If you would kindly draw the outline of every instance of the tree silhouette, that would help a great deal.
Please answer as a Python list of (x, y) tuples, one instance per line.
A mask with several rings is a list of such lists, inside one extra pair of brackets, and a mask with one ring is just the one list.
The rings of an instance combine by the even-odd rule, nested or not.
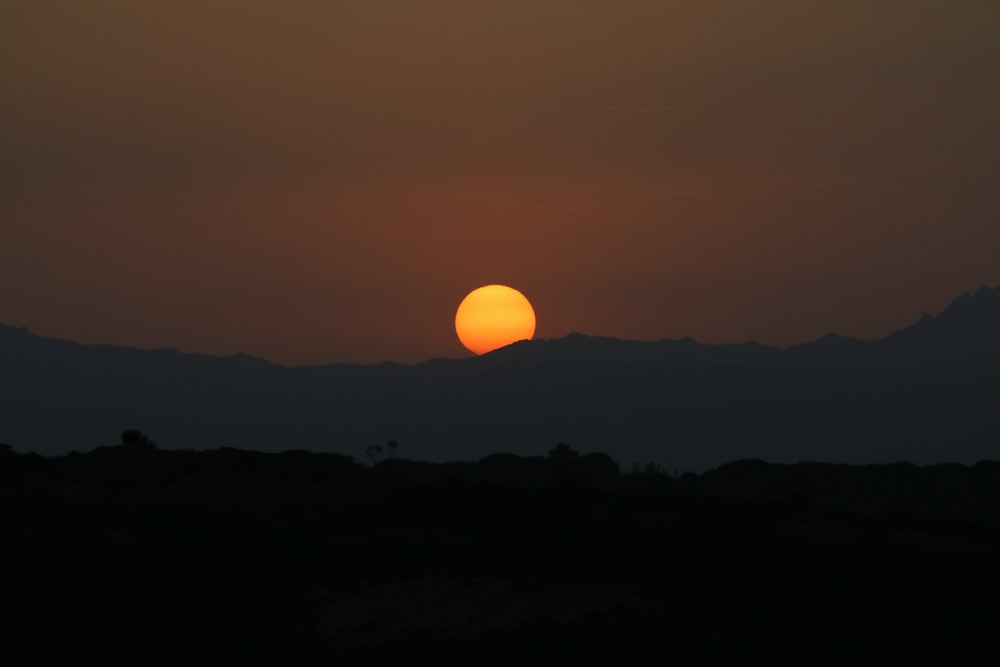
[(396, 452), (399, 444), (396, 440), (391, 440), (385, 445), (388, 450), (389, 454), (389, 458), (395, 458)]
[(579, 452), (573, 449), (567, 443), (560, 443), (549, 452), (549, 458), (555, 460), (562, 460), (562, 461), (575, 459), (579, 456)]
[(378, 460), (381, 455), (383, 451), (382, 446), (378, 445), (371, 445), (366, 450), (366, 454), (374, 465), (378, 463)]
[(135, 429), (129, 429), (122, 432), (120, 437), (122, 445), (132, 446), (155, 447), (157, 444), (140, 431)]

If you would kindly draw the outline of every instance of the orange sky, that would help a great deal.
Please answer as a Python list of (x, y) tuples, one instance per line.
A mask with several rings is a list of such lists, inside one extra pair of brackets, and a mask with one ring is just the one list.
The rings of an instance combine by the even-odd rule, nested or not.
[(538, 317), (537, 337), (559, 337), (571, 331), (640, 339), (693, 337), (706, 342), (795, 343), (829, 332), (875, 338), (945, 306), (956, 293), (1000, 281), (1000, 85), (1000, 4), (992, 1), (831, 0), (750, 2), (370, 0), (347, 1), (109, 0), (102, 2), (12, 0), (0, 10), (0, 321), (54, 337), (225, 354), (242, 351), (283, 363), (412, 361), (467, 354), (453, 332), (454, 309), (469, 290), (492, 282), (512, 285), (531, 299)]

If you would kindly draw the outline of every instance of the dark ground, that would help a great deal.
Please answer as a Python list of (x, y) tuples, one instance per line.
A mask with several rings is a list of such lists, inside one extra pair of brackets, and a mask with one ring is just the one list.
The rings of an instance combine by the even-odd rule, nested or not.
[(105, 664), (397, 664), (421, 659), (481, 664), (605, 661), (631, 665), (650, 652), (662, 664), (899, 664), (913, 660), (969, 664), (990, 661), (998, 649), (1000, 574), (1000, 463), (971, 466), (775, 466), (747, 461), (678, 480), (656, 471), (619, 476), (601, 456), (540, 459), (495, 456), (478, 464), (423, 464), (394, 460), (368, 468), (331, 454), (162, 451), (140, 446), (122, 446), (56, 458), (8, 453), (0, 457), (4, 568), (1, 593), (6, 664), (46, 664), (95, 657)]

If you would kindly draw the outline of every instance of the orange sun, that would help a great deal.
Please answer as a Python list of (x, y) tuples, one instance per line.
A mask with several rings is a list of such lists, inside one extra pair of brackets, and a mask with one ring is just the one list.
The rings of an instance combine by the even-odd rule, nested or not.
[(536, 321), (534, 310), (526, 298), (517, 290), (501, 285), (489, 285), (477, 289), (468, 294), (459, 305), (455, 318), (455, 326), (458, 337), (464, 346), (476, 354), (482, 354), (521, 340), (529, 339), (534, 335)]

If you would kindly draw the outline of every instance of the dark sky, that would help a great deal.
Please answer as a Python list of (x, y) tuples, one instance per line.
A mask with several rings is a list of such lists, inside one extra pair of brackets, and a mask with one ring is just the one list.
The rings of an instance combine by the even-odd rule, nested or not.
[(520, 289), (535, 304), (540, 338), (578, 332), (641, 339), (693, 337), (706, 342), (796, 343), (829, 332), (876, 338), (941, 308), (957, 293), (1000, 281), (1000, 4), (994, 0), (786, 0), (713, 2), (550, 0), (471, 2), (467, 0), (103, 0), (4, 0), (0, 13), (0, 320), (53, 337), (224, 354), (242, 351), (284, 363), (414, 361), (467, 354), (453, 333), (453, 313), (468, 290), (492, 282)]

